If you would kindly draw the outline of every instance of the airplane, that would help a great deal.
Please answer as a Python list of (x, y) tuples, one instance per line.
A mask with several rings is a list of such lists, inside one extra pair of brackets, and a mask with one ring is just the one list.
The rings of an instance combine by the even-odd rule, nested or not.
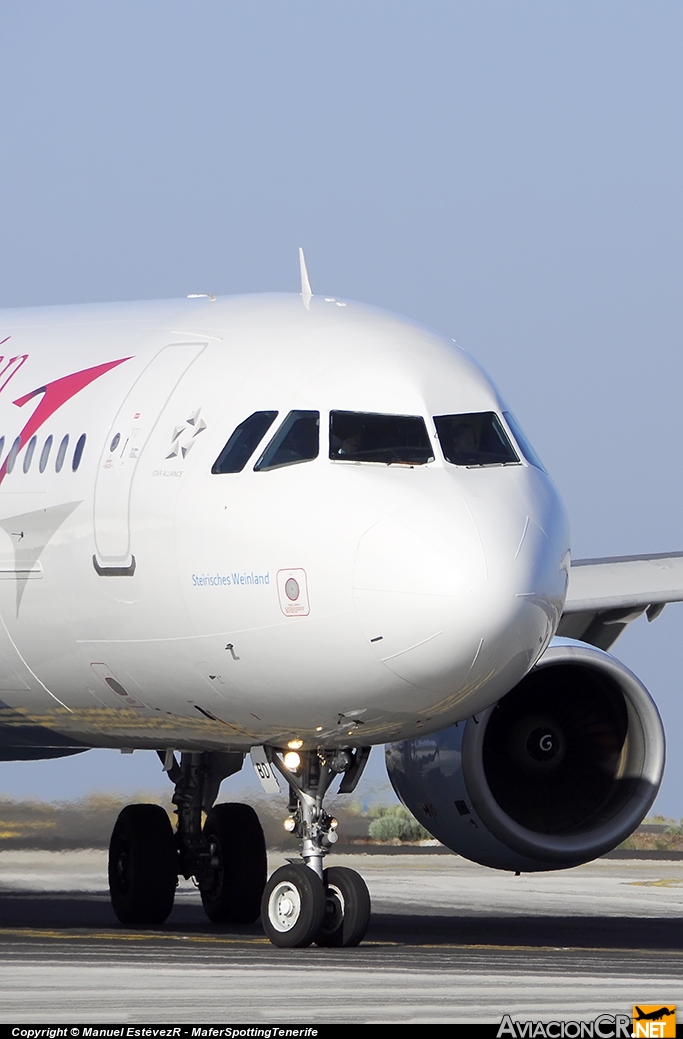
[[(486, 866), (517, 872), (562, 869), (591, 860), (619, 844), (646, 816), (661, 783), (665, 752), (663, 728), (655, 704), (639, 679), (607, 651), (628, 623), (644, 613), (654, 621), (666, 603), (683, 599), (683, 554), (571, 561), (567, 517), (556, 488), (513, 414), (481, 367), (455, 343), (411, 320), (349, 300), (313, 295), (301, 253), (301, 293), (220, 297), (197, 293), (180, 300), (5, 310), (0, 315), (0, 754), (4, 761), (55, 758), (97, 748), (156, 750), (174, 787), (175, 829), (160, 804), (128, 805), (111, 833), (108, 874), (113, 911), (124, 926), (159, 926), (171, 913), (179, 875), (195, 879), (211, 922), (261, 924), (276, 947), (355, 947), (365, 935), (372, 911), (367, 887), (356, 870), (323, 864), (338, 838), (338, 823), (324, 808), (326, 793), (354, 791), (373, 745), (385, 745), (389, 777), (403, 804), (448, 848)], [(290, 791), (285, 829), (300, 841), (300, 857), (267, 875), (265, 839), (256, 813), (246, 804), (216, 802), (221, 782), (241, 769), (248, 754), (266, 791)]]
[(666, 1016), (671, 1016), (675, 1014), (675, 1009), (664, 1006), (647, 1013), (643, 1011), (639, 1006), (634, 1006), (637, 1013), (636, 1021), (647, 1020), (660, 1020)]

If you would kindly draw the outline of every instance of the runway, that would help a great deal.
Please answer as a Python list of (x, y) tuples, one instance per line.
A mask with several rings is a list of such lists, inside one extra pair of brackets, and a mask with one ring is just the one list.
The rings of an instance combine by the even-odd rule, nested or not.
[[(517, 1018), (590, 1020), (599, 1014), (630, 1013), (633, 1002), (683, 1004), (683, 861), (605, 860), (561, 873), (516, 876), (485, 870), (451, 855), (334, 855), (335, 862), (357, 868), (367, 880), (373, 901), (373, 919), (366, 941), (356, 950), (277, 950), (266, 941), (259, 927), (216, 929), (205, 920), (196, 890), (184, 883), (168, 925), (154, 932), (121, 928), (110, 910), (106, 888), (106, 854), (99, 851), (58, 853), (0, 852), (0, 1022), (174, 1022), (238, 1024), (351, 1022), (499, 1022), (505, 1013)], [(284, 860), (273, 855), (271, 870)]]

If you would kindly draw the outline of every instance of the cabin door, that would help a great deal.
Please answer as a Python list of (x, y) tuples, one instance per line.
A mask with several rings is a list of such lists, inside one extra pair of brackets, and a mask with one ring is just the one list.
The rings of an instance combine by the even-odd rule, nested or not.
[(165, 406), (184, 374), (205, 348), (206, 343), (187, 342), (169, 345), (159, 350), (135, 382), (118, 411), (106, 437), (97, 473), (94, 500), (95, 567), (99, 574), (133, 574), (135, 569), (130, 523), (130, 503), (133, 481), (139, 457)]

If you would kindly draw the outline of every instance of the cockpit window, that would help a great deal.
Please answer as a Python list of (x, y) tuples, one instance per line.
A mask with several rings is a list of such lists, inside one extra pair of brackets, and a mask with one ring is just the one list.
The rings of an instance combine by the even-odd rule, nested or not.
[(546, 473), (546, 470), (515, 417), (511, 412), (502, 412), (524, 457), (528, 462), (541, 470)]
[(213, 474), (221, 474), (241, 472), (263, 437), (278, 415), (278, 411), (262, 411), (254, 413), (237, 426), (211, 469)]
[(492, 412), (438, 416), (434, 418), (437, 432), (446, 460), (452, 464), (464, 466), (480, 466), (518, 463), (519, 459), (497, 415)]
[(342, 411), (331, 411), (330, 416), (330, 444), (329, 455), (331, 459), (358, 462), (372, 462), (389, 464), (422, 465), (435, 459), (423, 417), (417, 416), (402, 416)]
[(315, 459), (319, 453), (319, 432), (320, 416), (318, 411), (291, 411), (255, 465), (254, 471), (266, 471)]

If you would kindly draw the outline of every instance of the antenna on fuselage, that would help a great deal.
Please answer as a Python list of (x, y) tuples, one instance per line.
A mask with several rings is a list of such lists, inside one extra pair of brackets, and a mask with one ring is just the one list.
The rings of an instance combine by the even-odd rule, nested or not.
[(308, 310), (310, 306), (310, 301), (313, 295), (310, 284), (303, 247), (299, 247), (299, 253), (301, 280), (301, 293), (304, 305)]

